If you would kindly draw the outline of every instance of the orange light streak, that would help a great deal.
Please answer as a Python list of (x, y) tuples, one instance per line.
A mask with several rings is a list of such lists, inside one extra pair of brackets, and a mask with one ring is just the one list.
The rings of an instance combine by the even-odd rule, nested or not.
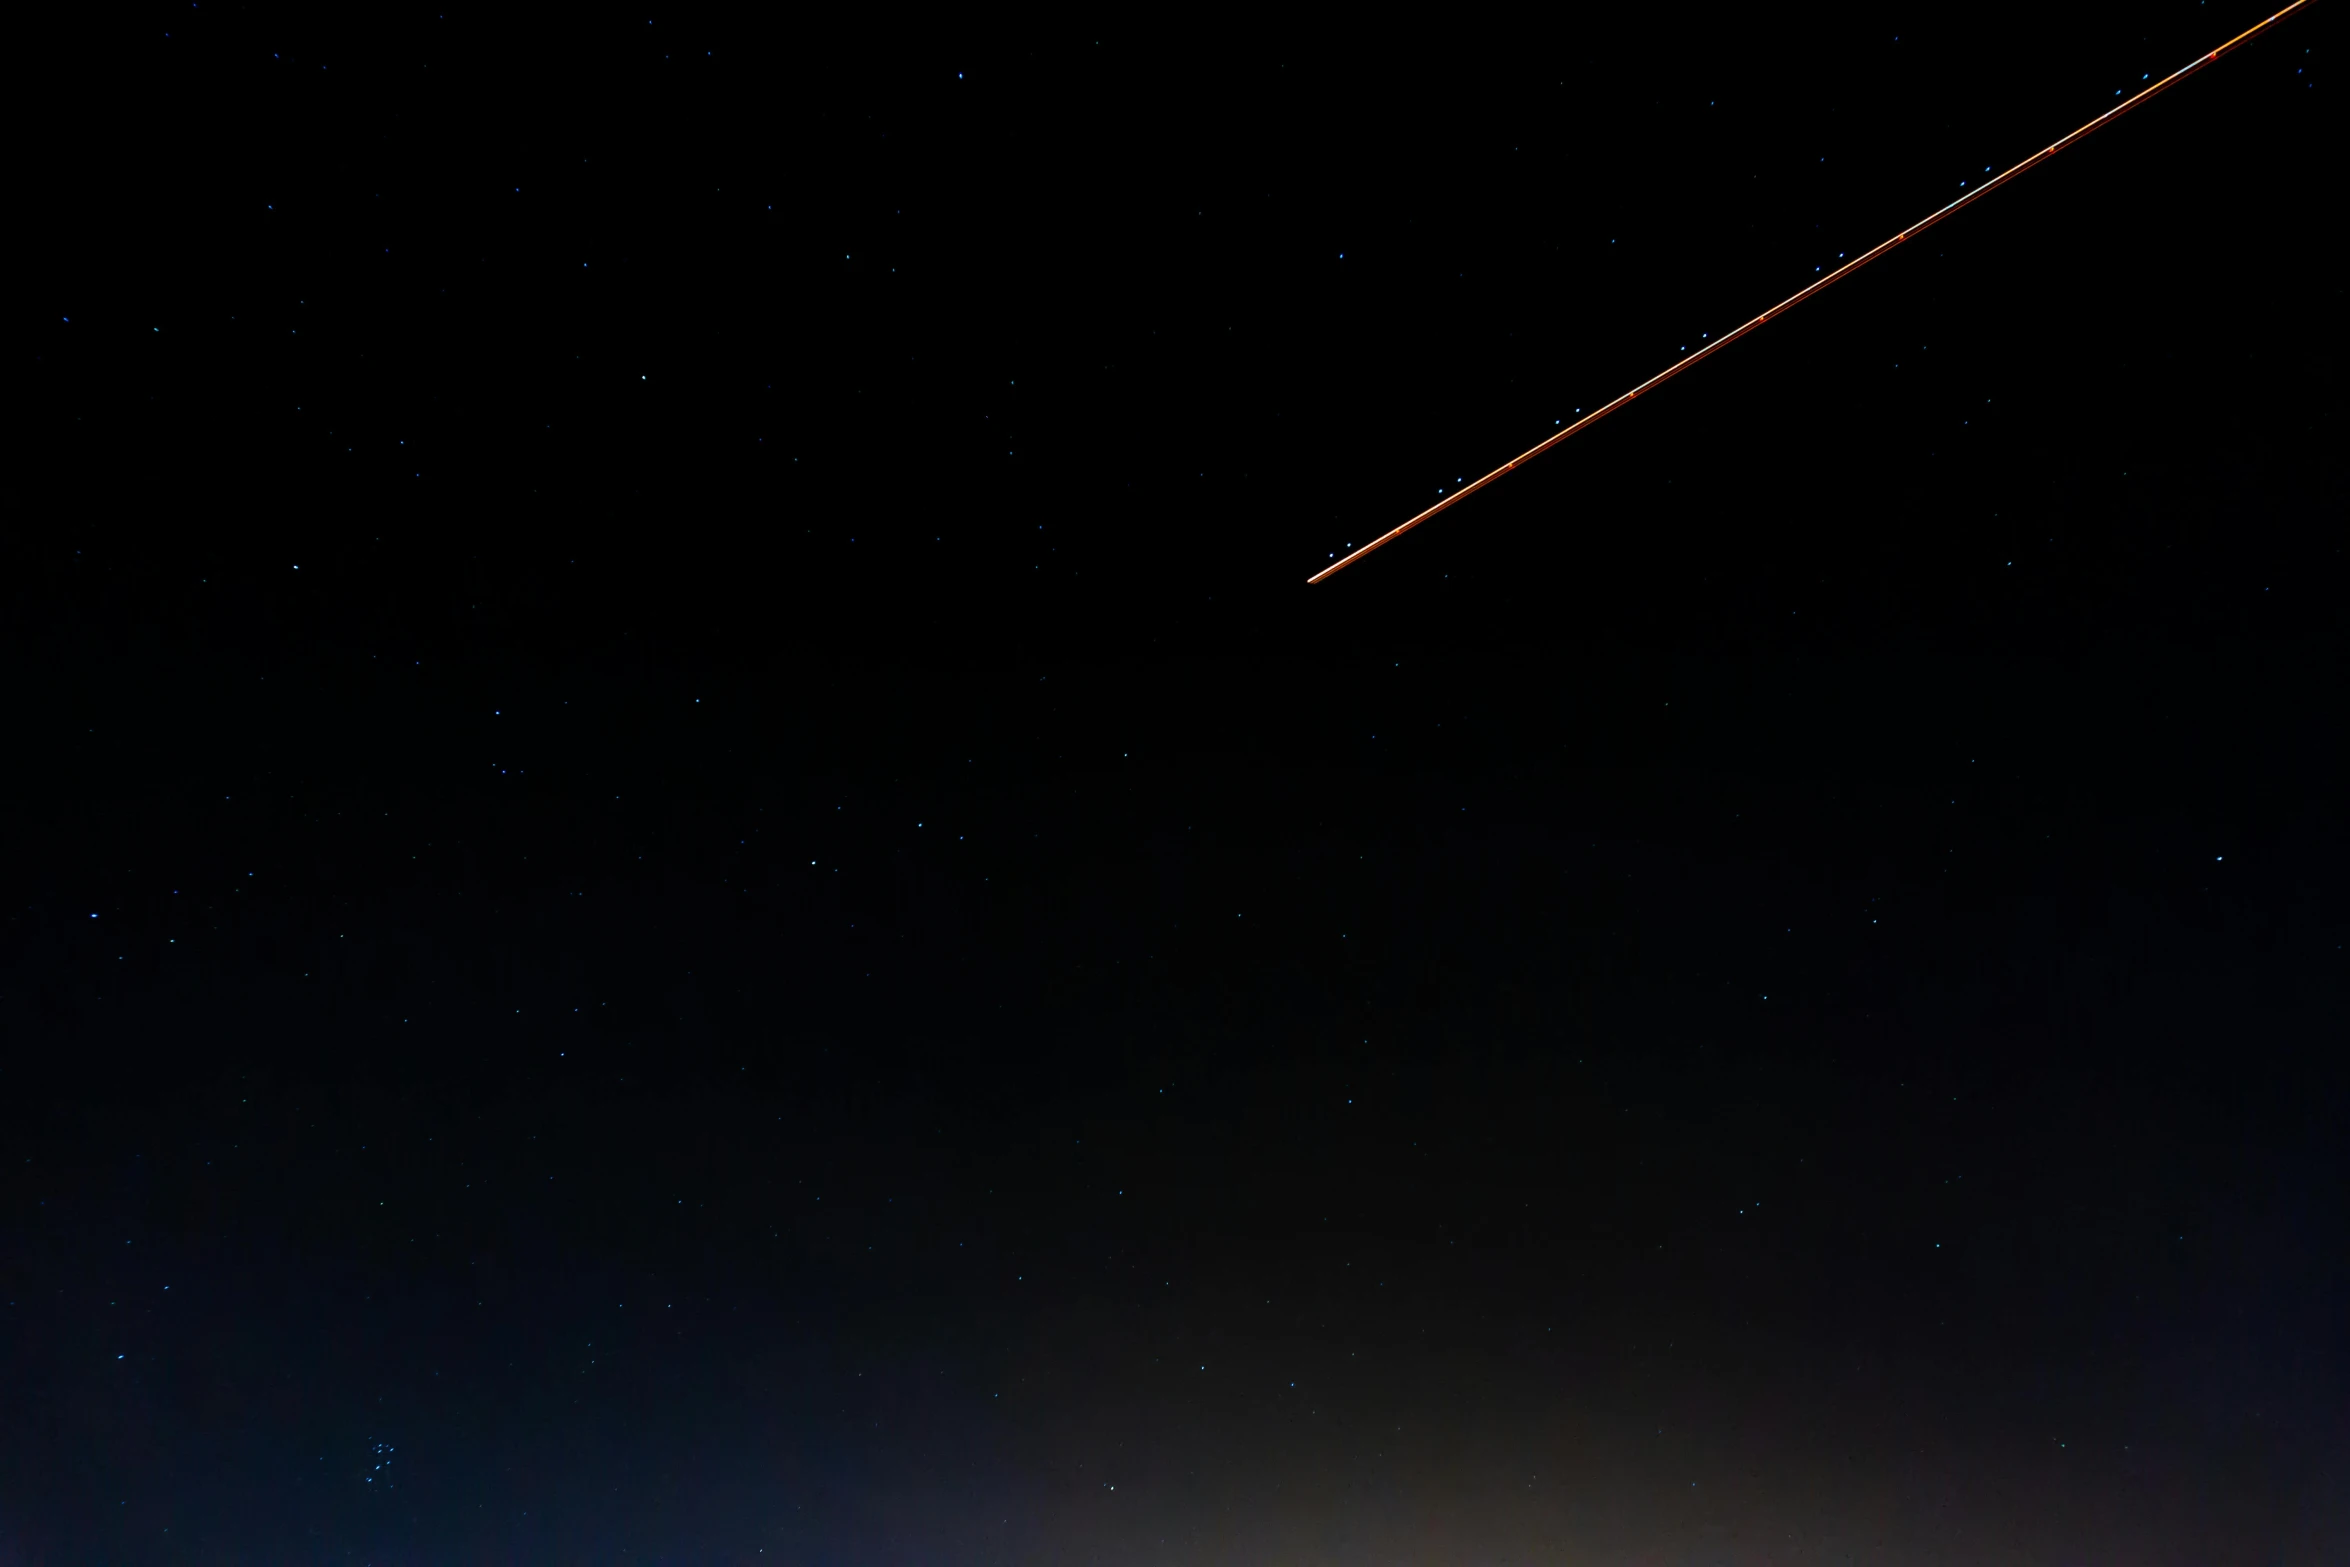
[(1735, 329), (1694, 352), (1471, 483), (1465, 484), (1407, 521), (1334, 562), (1309, 578), (1308, 585), (1319, 583), (1475, 493), (1845, 277), (2210, 64), (2314, 1), (2295, 1), (2239, 35), (2169, 75), (1913, 225), (1853, 259)]

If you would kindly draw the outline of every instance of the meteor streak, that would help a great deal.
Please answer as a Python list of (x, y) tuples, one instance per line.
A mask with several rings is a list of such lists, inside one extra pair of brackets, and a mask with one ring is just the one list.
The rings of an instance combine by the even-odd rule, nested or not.
[(1704, 346), (1475, 481), (1460, 486), (1417, 515), (1335, 561), (1308, 579), (1308, 585), (1319, 583), (1509, 473), (1903, 243), (2220, 58), (2313, 2), (2295, 0), (2280, 11), (2150, 86), (1904, 230), (1810, 284), (1792, 296)]

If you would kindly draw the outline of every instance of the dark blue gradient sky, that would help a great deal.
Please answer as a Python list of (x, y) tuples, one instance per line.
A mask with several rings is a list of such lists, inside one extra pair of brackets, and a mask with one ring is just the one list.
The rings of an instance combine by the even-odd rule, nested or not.
[(1201, 24), (859, 34), (710, 13), (575, 17), (544, 34), (425, 11), (345, 27), (206, 5), (70, 48), (37, 139), (29, 429), (1, 586), (10, 742), (0, 804), (0, 1562), (2323, 1563), (2350, 1542), (2345, 1289), (2339, 292), (2324, 224), (2333, 18), (2322, 7), (1328, 586), (1308, 571), (1599, 401), (2253, 19), (2188, 2), (2044, 21), (2024, 8), (1751, 21), (1577, 13), (1526, 37), (1451, 17), (1344, 35)]

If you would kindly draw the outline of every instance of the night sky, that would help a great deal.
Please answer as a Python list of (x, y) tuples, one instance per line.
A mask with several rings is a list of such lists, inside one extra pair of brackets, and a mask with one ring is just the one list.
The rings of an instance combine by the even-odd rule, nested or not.
[(2350, 797), (2337, 7), (2317, 6), (1460, 507), (1315, 588), (1308, 574), (2273, 10), (2230, 0), (1811, 11), (1364, 12), (1305, 27), (1179, 11), (1050, 25), (808, 10), (258, 9), (206, 2), (93, 14), (20, 57), (14, 423), (0, 577), (0, 1564), (168, 1563), (2337, 1564), (2350, 1560)]

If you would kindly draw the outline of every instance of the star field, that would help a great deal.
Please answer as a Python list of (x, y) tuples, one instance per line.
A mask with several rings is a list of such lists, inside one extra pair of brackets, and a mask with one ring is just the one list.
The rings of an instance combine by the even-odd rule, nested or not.
[(2321, 7), (1319, 588), (1313, 572), (2255, 19), (2193, 0), (2050, 19), (2021, 7), (1809, 18), (1576, 14), (1504, 42), (1447, 17), (1415, 30), (764, 22), (714, 10), (516, 21), (452, 12), (290, 19), (208, 2), (147, 13), (50, 60), (89, 112), (46, 120), (29, 152), (25, 455), (0, 590), (13, 690), (0, 871), (0, 1561), (2324, 1563), (2350, 1535), (2344, 1249), (2342, 547), (2328, 176), (2331, 10)]

